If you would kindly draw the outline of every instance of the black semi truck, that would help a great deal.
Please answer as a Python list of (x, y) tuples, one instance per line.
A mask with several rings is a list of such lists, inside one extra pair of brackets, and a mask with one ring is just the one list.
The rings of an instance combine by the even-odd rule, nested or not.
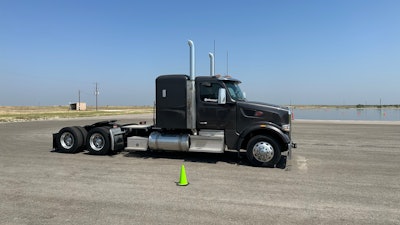
[(131, 124), (121, 125), (113, 121), (104, 121), (82, 127), (78, 126), (64, 127), (57, 133), (53, 133), (53, 148), (59, 152), (74, 153), (83, 150), (88, 150), (90, 154), (103, 155), (124, 150), (129, 151), (149, 151), (154, 150), (222, 153), (228, 150), (245, 150), (249, 162), (254, 166), (274, 167), (285, 153), (290, 159), (292, 148), (297, 148), (291, 137), (291, 112), (289, 108), (246, 100), (244, 95), (239, 86), (241, 82), (229, 76), (213, 75), (213, 57), (210, 53), (211, 68), (209, 76), (195, 76), (194, 63), (194, 43), (189, 40), (190, 52), (190, 75), (162, 75), (156, 78), (156, 97), (155, 112), (153, 124)]

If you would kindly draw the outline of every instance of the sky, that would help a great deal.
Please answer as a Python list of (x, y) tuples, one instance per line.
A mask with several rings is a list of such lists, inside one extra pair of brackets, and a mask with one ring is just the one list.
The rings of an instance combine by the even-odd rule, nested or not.
[(285, 105), (296, 104), (340, 105), (345, 104), (400, 104), (400, 1), (394, 0), (289, 0), (233, 1), (203, 0), (199, 1), (111, 0), (0, 0), (0, 106), (13, 105), (64, 105), (78, 101), (79, 91), (81, 101), (95, 106), (95, 87), (97, 82), (99, 91), (98, 102), (100, 106), (135, 105), (154, 105), (155, 77), (165, 74), (189, 74), (189, 47), (186, 41), (193, 40), (196, 52), (196, 75), (209, 75), (209, 52), (215, 52), (215, 74), (229, 75), (242, 81), (241, 87), (249, 100)]

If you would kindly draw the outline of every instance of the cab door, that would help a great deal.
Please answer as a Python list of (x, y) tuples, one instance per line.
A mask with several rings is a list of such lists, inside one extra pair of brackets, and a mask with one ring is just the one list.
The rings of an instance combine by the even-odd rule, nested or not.
[(199, 81), (196, 86), (197, 94), (197, 128), (202, 129), (229, 130), (235, 130), (236, 126), (236, 114), (235, 103), (218, 104), (218, 93), (220, 88), (224, 88), (220, 82), (212, 81)]

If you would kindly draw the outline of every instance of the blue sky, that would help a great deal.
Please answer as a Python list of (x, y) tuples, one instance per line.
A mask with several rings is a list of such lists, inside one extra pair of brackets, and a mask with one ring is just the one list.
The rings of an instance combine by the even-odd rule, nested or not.
[(154, 79), (160, 74), (189, 74), (189, 48), (186, 40), (193, 40), (196, 47), (196, 75), (205, 75), (209, 74), (209, 63), (208, 52), (213, 51), (215, 40), (216, 73), (225, 75), (227, 71), (227, 51), (229, 55), (228, 73), (242, 82), (242, 88), (246, 93), (248, 99), (279, 104), (379, 104), (380, 98), (383, 104), (400, 104), (400, 0), (346, 0), (306, 1), (295, 0), (233, 1), (156, 1), (52, 0), (46, 1), (0, 0), (0, 105), (64, 105), (78, 100), (78, 90), (81, 90), (81, 100), (91, 105), (95, 104), (94, 88), (97, 81), (100, 89), (99, 105), (152, 105), (154, 100)]

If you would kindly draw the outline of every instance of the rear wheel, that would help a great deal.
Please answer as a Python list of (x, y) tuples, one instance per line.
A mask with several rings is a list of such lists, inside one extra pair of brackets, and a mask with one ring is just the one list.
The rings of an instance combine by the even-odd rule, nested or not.
[(87, 135), (88, 133), (86, 129), (80, 126), (73, 126), (76, 128), (80, 131), (82, 140), (82, 144), (79, 149), (80, 150), (84, 150), (85, 148), (86, 141)]
[(81, 132), (78, 128), (74, 127), (66, 127), (61, 129), (57, 135), (56, 139), (56, 143), (57, 149), (59, 152), (68, 153), (75, 153), (79, 151), (82, 146), (84, 142), (83, 136)]
[(90, 131), (89, 132), (87, 136), (86, 146), (89, 151), (90, 154), (97, 155), (104, 155), (108, 154), (111, 146), (110, 134), (108, 129), (104, 127), (98, 127), (96, 128), (95, 128)]
[(248, 159), (253, 166), (275, 167), (276, 162), (277, 164), (281, 157), (281, 152), (280, 147), (275, 140), (267, 136), (262, 135), (258, 135), (252, 138), (251, 138), (248, 144), (246, 153)]

